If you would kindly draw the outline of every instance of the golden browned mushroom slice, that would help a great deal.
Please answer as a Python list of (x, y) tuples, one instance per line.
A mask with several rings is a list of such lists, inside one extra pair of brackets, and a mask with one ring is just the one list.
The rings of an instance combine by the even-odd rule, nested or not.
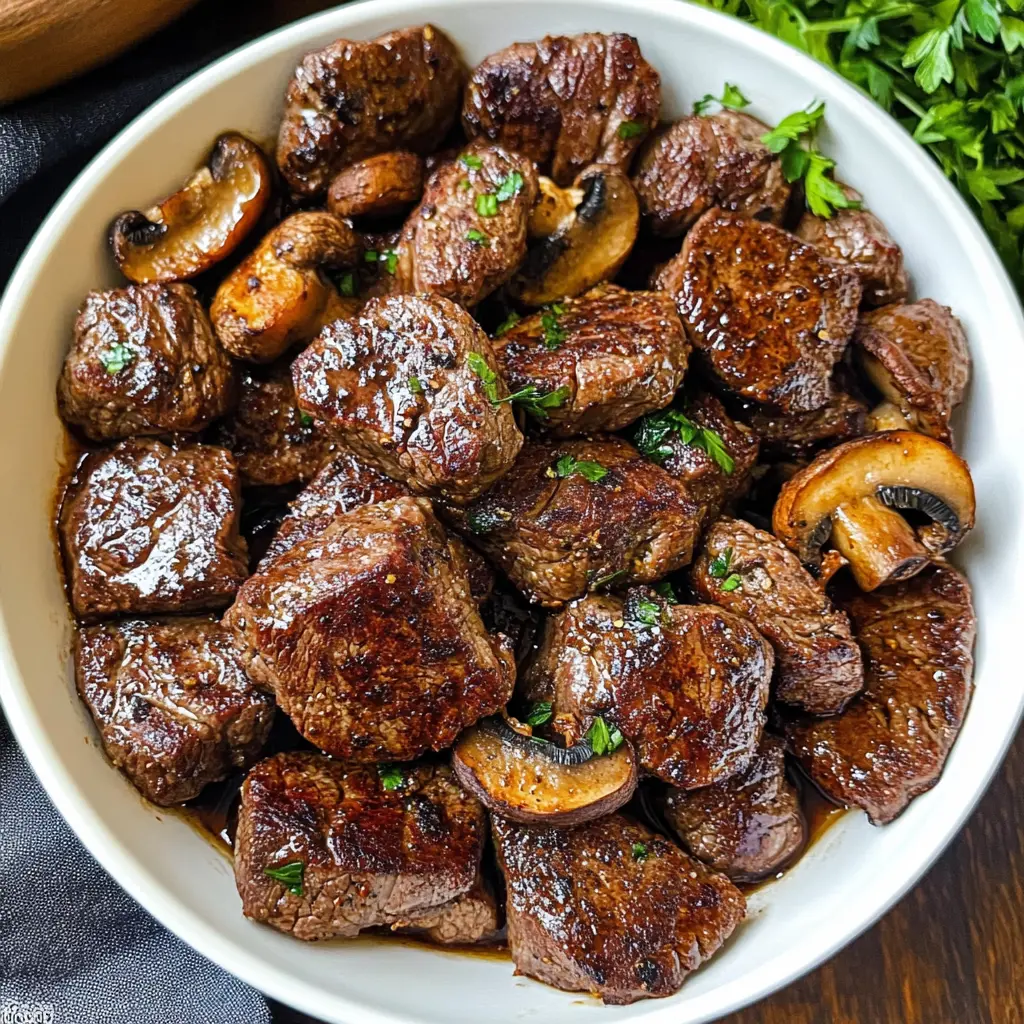
[(424, 165), (421, 157), (409, 151), (393, 151), (374, 156), (347, 166), (334, 177), (328, 192), (327, 205), (330, 212), (339, 217), (384, 217), (400, 213), (419, 200), (423, 189), (424, 177)]
[(453, 751), (452, 765), (460, 784), (493, 812), (520, 823), (570, 827), (601, 817), (618, 809), (631, 798), (637, 783), (636, 761), (631, 747), (626, 742), (610, 753), (598, 756), (586, 739), (573, 747), (564, 747), (516, 731), (501, 718), (490, 718), (463, 732)]
[(323, 271), (357, 265), (363, 249), (358, 235), (347, 224), (326, 212), (311, 211), (291, 215), (274, 228), (248, 257), (220, 284), (211, 306), (210, 317), (222, 346), (234, 356), (255, 362), (272, 362), (292, 345), (311, 339), (327, 321), (354, 313), (359, 300), (344, 301)]
[[(886, 583), (909, 578), (926, 567), (930, 555), (942, 554), (954, 548), (975, 524), (975, 493), (968, 466), (950, 448), (929, 436), (907, 431), (890, 431), (852, 440), (824, 452), (784, 484), (773, 512), (773, 532), (806, 563), (819, 563), (822, 545), (831, 537), (832, 543), (848, 561), (860, 589), (870, 591)], [(927, 526), (913, 528), (896, 509), (911, 510), (932, 520)]]
[(553, 234), (574, 216), (584, 197), (583, 189), (573, 186), (562, 188), (546, 176), (538, 176), (539, 191), (535, 204), (530, 214), (528, 229), (530, 239), (545, 238)]
[[(526, 305), (537, 306), (576, 296), (597, 284), (613, 277), (629, 254), (636, 239), (639, 223), (639, 206), (635, 192), (626, 174), (612, 167), (594, 164), (579, 175), (566, 195), (559, 197), (550, 182), (546, 187), (552, 212), (545, 214), (533, 213), (530, 230), (536, 233), (557, 223), (554, 231), (530, 249), (522, 268), (510, 284), (510, 292)], [(579, 193), (583, 198), (567, 216), (564, 212)]]
[(111, 225), (109, 239), (115, 260), (124, 276), (136, 283), (167, 282), (191, 278), (228, 256), (251, 230), (266, 208), (271, 195), (271, 168), (259, 147), (239, 133), (227, 132), (217, 138), (206, 163), (176, 192), (148, 211), (130, 211), (120, 214)]
[(870, 414), (869, 425), (876, 429), (910, 428), (932, 436), (947, 444), (953, 443), (948, 419), (961, 401), (970, 375), (970, 357), (963, 328), (950, 309), (927, 298), (915, 303), (889, 305), (862, 315), (854, 336), (855, 354), (866, 374), (881, 394), (883, 401)]

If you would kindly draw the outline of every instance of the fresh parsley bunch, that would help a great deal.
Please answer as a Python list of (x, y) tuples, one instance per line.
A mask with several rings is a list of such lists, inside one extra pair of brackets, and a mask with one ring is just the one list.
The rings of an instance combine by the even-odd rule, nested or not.
[(697, 0), (707, 5), (750, 21), (832, 67), (866, 91), (897, 118), (925, 146), (976, 211), (1020, 291), (1024, 295), (1024, 13), (1024, 0), (938, 0), (910, 3), (893, 0)]

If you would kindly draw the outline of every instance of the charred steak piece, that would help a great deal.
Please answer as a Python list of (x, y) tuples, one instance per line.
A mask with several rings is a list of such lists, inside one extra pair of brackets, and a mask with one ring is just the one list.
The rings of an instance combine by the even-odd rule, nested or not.
[(657, 124), (661, 105), (660, 77), (642, 56), (637, 41), (630, 35), (589, 33), (570, 37), (546, 37), (538, 42), (516, 43), (487, 57), (472, 71), (463, 102), (462, 121), (468, 138), (485, 137), (538, 163), (559, 185), (566, 186), (589, 164), (600, 163), (626, 169), (636, 149)]
[(708, 209), (715, 206), (749, 217), (780, 223), (791, 193), (779, 160), (760, 140), (770, 127), (750, 115), (725, 108), (713, 115), (684, 117), (650, 140), (641, 153), (633, 178), (643, 213), (653, 234), (664, 237), (680, 236)]
[(742, 397), (773, 405), (788, 413), (813, 411), (828, 402), (832, 368), (841, 355), (855, 327), (861, 289), (857, 274), (841, 263), (824, 257), (813, 247), (772, 225), (714, 208), (703, 215), (686, 236), (681, 253), (660, 273), (656, 286), (674, 295), (683, 321), (694, 344), (721, 385)]
[(966, 712), (971, 693), (972, 653), (976, 622), (967, 578), (949, 565), (939, 563), (904, 582), (864, 593), (851, 584), (836, 602), (849, 616), (864, 653), (866, 688), (841, 715), (826, 719), (797, 718), (786, 727), (788, 745), (814, 783), (834, 802), (864, 808), (873, 824), (884, 824), (896, 818), (914, 798), (932, 787), (938, 779)]
[(274, 690), (277, 700), (304, 737), (329, 754), (357, 761), (410, 760), (429, 750), (449, 747), (463, 728), (505, 706), (515, 678), (512, 657), (486, 632), (472, 596), (461, 545), (450, 543), (426, 500), (406, 497), (361, 507), (337, 518), (319, 535), (294, 545), (245, 583), (224, 622), (236, 630), (251, 678)]
[(503, 383), (497, 373), (497, 362), (486, 334), (462, 308), (439, 296), (394, 296), (370, 300), (358, 317), (331, 323), (293, 364), (293, 375), (300, 409), (324, 424), (343, 448), (419, 493), (439, 494), (456, 503), (465, 503), (487, 489), (513, 463), (522, 442)]
[(642, 768), (675, 786), (689, 790), (721, 781), (747, 767), (761, 738), (774, 661), (771, 647), (746, 619), (713, 606), (670, 604), (647, 588), (633, 588), (624, 601), (615, 597), (594, 595), (570, 604), (560, 615), (549, 618), (537, 656), (525, 675), (525, 691), (531, 699), (551, 700), (555, 713), (553, 726), (570, 746), (581, 740), (598, 715), (633, 742)]
[(659, 292), (630, 292), (613, 285), (604, 285), (521, 320), (495, 341), (496, 352), (511, 392), (531, 387), (541, 394), (562, 394), (561, 404), (544, 409), (535, 422), (538, 428), (559, 437), (621, 429), (644, 414), (670, 404), (684, 376), (690, 347), (670, 297)]
[(242, 374), (238, 408), (218, 426), (214, 440), (234, 454), (245, 486), (278, 486), (307, 481), (336, 453), (336, 445), (326, 432), (307, 414), (298, 409), (288, 359), (276, 362), (267, 370), (248, 368)]
[(661, 810), (666, 822), (690, 854), (737, 882), (754, 882), (778, 872), (801, 851), (807, 839), (807, 827), (796, 788), (786, 775), (783, 740), (765, 732), (754, 758), (744, 770), (721, 783), (691, 791), (668, 788), (661, 796)]
[[(809, 212), (805, 212), (795, 231), (798, 237), (812, 244), (826, 256), (847, 264), (857, 273), (862, 283), (864, 303), (871, 306), (903, 301), (907, 297), (908, 283), (901, 250), (877, 216), (863, 209), (837, 209), (831, 218), (820, 218)], [(850, 198), (861, 199), (854, 189), (846, 187), (845, 191)]]
[(277, 164), (293, 193), (308, 200), (324, 195), (333, 176), (346, 165), (376, 154), (403, 148), (421, 154), (434, 149), (455, 121), (465, 71), (458, 53), (450, 38), (431, 25), (396, 30), (369, 41), (338, 40), (303, 57), (286, 91), (284, 114), (277, 142)]
[(76, 616), (89, 622), (116, 614), (148, 614), (224, 608), (248, 574), (246, 545), (239, 533), (240, 487), (234, 458), (224, 449), (200, 444), (174, 448), (154, 439), (134, 438), (91, 454), (82, 461), (65, 494), (60, 515), (60, 532), (72, 606)]
[(699, 531), (698, 510), (683, 486), (624, 441), (610, 436), (553, 443), (526, 443), (515, 465), (491, 490), (456, 518), (472, 542), (492, 560), (530, 600), (554, 608), (603, 585), (653, 581), (690, 562)]
[(215, 338), (209, 321), (192, 285), (175, 283), (136, 285), (88, 295), (76, 319), (71, 349), (65, 360), (57, 390), (60, 415), (67, 423), (80, 427), (88, 437), (99, 442), (133, 435), (199, 431), (230, 409), (236, 397), (235, 376), (231, 361)]
[(851, 634), (848, 617), (834, 608), (823, 587), (803, 566), (797, 556), (771, 534), (739, 519), (721, 517), (706, 533), (702, 549), (690, 569), (690, 583), (699, 598), (749, 619), (774, 648), (776, 659), (775, 697), (814, 714), (825, 715), (840, 712), (863, 687), (864, 677), (860, 648)]
[[(435, 909), (415, 913), (405, 929), (439, 945), (470, 945), (493, 940), (503, 924), (503, 915), (492, 886), (479, 872), (477, 878), (470, 890), (449, 903)], [(395, 923), (393, 929), (401, 929), (401, 923)]]
[(495, 816), (493, 834), (507, 892), (508, 943), (517, 972), (567, 991), (584, 991), (601, 997), (606, 1004), (628, 1004), (644, 998), (669, 996), (679, 989), (686, 977), (717, 951), (745, 915), (745, 898), (728, 879), (687, 856), (672, 843), (623, 815), (617, 814), (571, 829), (520, 825)]
[(74, 657), (78, 692), (94, 718), (106, 754), (148, 800), (167, 807), (193, 798), (207, 785), (251, 764), (265, 743), (273, 718), (273, 700), (250, 684), (229, 634), (216, 620), (182, 618), (168, 621), (130, 620), (83, 628), (76, 638)]
[[(962, 400), (970, 375), (971, 359), (962, 325), (949, 308), (924, 298), (916, 303), (886, 306), (863, 314), (854, 337), (856, 354), (868, 376), (887, 402), (893, 405), (903, 422), (899, 424), (952, 444), (949, 417)], [(897, 425), (890, 421), (880, 428), (890, 428)]]
[(470, 891), (477, 876), (485, 838), (486, 817), (481, 805), (457, 786), (447, 766), (413, 765), (386, 767), (346, 764), (311, 752), (289, 752), (270, 757), (252, 768), (242, 788), (234, 859), (236, 883), (246, 916), (306, 940), (353, 936), (366, 927), (397, 924), (403, 926), (420, 915), (433, 915)]
[(475, 144), (462, 151), (457, 159), (443, 163), (428, 179), (421, 202), (407, 220), (402, 233), (396, 277), (398, 291), (439, 295), (471, 308), (510, 279), (526, 256), (528, 217), (537, 195), (537, 173), (531, 160), (498, 146)]

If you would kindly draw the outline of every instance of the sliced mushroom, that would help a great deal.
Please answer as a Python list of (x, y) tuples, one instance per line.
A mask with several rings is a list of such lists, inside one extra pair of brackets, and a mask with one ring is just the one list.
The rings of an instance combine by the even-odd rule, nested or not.
[(254, 226), (270, 201), (272, 177), (269, 163), (260, 148), (239, 133), (229, 132), (217, 137), (206, 164), (179, 190), (148, 211), (130, 211), (120, 214), (111, 225), (109, 239), (115, 260), (124, 276), (136, 283), (166, 282), (193, 278), (230, 254)]
[(335, 176), (328, 191), (327, 206), (330, 212), (339, 217), (384, 217), (401, 213), (418, 201), (423, 191), (424, 177), (424, 163), (421, 157), (409, 151), (393, 151), (374, 156), (347, 166)]
[(312, 211), (294, 214), (272, 229), (256, 248), (219, 286), (210, 309), (211, 320), (222, 346), (235, 357), (263, 363), (274, 360), (294, 344), (311, 339), (326, 322), (354, 312), (359, 300), (343, 300), (323, 271), (356, 266), (363, 250), (359, 236), (344, 222), (326, 212)]
[[(852, 440), (824, 452), (784, 484), (773, 512), (773, 532), (806, 563), (818, 565), (822, 546), (828, 538), (848, 561), (860, 589), (870, 591), (886, 583), (911, 577), (927, 565), (930, 555), (940, 555), (954, 548), (975, 524), (975, 493), (968, 466), (950, 448), (927, 435), (906, 431), (890, 431)], [(908, 510), (926, 516), (932, 522), (915, 528), (895, 510)]]
[(530, 215), (528, 230), (530, 239), (545, 238), (554, 234), (574, 216), (584, 197), (583, 189), (572, 186), (562, 188), (549, 178), (544, 176), (538, 176), (539, 193)]
[(453, 751), (453, 768), (461, 785), (476, 796), (493, 812), (520, 823), (570, 827), (609, 814), (624, 805), (633, 794), (637, 781), (636, 761), (631, 747), (625, 742), (611, 754), (597, 756), (587, 741), (568, 748), (517, 732), (501, 718), (490, 718), (463, 732)]
[[(578, 295), (597, 284), (613, 277), (629, 254), (637, 237), (639, 221), (639, 203), (627, 175), (617, 169), (595, 164), (580, 174), (567, 192), (580, 189), (582, 199), (568, 216), (562, 218), (554, 231), (533, 247), (510, 287), (512, 294), (528, 306), (539, 306)], [(573, 196), (556, 197), (551, 214), (535, 214), (531, 219), (531, 228), (535, 233), (552, 224), (561, 209), (565, 209)]]

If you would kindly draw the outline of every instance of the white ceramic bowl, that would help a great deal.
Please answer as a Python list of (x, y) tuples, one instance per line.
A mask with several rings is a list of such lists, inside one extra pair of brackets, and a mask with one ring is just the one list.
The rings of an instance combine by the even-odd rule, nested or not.
[[(407, 0), (371, 0), (316, 16), (249, 45), (188, 80), (132, 123), (80, 175), (37, 234), (10, 283), (0, 311), (0, 475), (7, 495), (0, 508), (0, 697), (16, 736), (57, 807), (100, 862), (151, 914), (211, 959), (285, 1003), (331, 1022), (463, 1024), (579, 1020), (612, 1024), (625, 1020), (687, 1024), (713, 1019), (782, 986), (830, 955), (868, 926), (917, 880), (961, 825), (1000, 762), (1020, 716), (1024, 686), (1018, 643), (1024, 599), (1020, 382), (1024, 377), (1024, 319), (1010, 283), (972, 215), (928, 158), (897, 124), (854, 89), (806, 57), (735, 20), (674, 0), (438, 0), (426, 6)], [(878, 830), (854, 813), (829, 830), (785, 878), (753, 895), (749, 918), (721, 953), (673, 998), (614, 1009), (513, 976), (510, 963), (374, 941), (306, 945), (242, 919), (228, 861), (178, 817), (148, 807), (101, 753), (87, 714), (76, 698), (67, 654), (70, 628), (56, 566), (49, 518), (61, 438), (53, 392), (76, 308), (88, 289), (116, 284), (117, 276), (106, 251), (105, 229), (113, 214), (171, 191), (199, 161), (216, 133), (232, 127), (265, 139), (275, 131), (284, 87), (300, 54), (340, 36), (363, 38), (429, 19), (451, 34), (471, 63), (514, 41), (588, 30), (632, 32), (663, 78), (666, 114), (679, 115), (699, 96), (735, 81), (753, 101), (752, 112), (772, 121), (818, 97), (827, 101), (827, 150), (904, 247), (916, 293), (951, 305), (964, 322), (973, 349), (975, 373), (959, 436), (977, 482), (979, 526), (956, 556), (974, 583), (980, 622), (975, 697), (941, 782), (893, 824)]]

